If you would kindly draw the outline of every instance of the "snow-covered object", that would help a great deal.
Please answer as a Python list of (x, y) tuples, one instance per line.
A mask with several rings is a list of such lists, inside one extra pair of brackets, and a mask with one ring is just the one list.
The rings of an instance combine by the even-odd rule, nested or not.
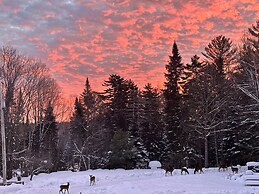
[(244, 177), (245, 181), (245, 185), (250, 186), (259, 186), (259, 177), (258, 173), (255, 173), (251, 175), (245, 175)]
[(259, 186), (259, 172), (258, 174), (257, 169), (259, 166), (259, 162), (247, 162), (248, 169), (245, 173), (244, 179), (245, 181), (245, 185), (252, 186)]
[(248, 170), (244, 173), (247, 175), (253, 175), (253, 171), (252, 170)]
[(156, 169), (161, 168), (162, 165), (161, 164), (159, 161), (150, 161), (149, 163), (149, 167), (152, 169)]
[(248, 162), (247, 161), (246, 166), (254, 166), (252, 167), (256, 166), (259, 166), (259, 162)]
[(21, 174), (22, 174), (20, 169), (17, 169), (16, 172), (17, 176), (21, 176)]

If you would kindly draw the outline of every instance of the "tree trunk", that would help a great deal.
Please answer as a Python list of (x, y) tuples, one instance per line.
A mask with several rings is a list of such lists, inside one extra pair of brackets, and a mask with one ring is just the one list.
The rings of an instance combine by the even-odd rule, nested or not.
[(205, 145), (204, 143), (205, 149), (205, 168), (208, 168), (208, 137), (206, 134), (205, 139)]
[(214, 136), (215, 150), (215, 156), (216, 166), (219, 166), (218, 153), (218, 146), (217, 139), (217, 135), (214, 129)]

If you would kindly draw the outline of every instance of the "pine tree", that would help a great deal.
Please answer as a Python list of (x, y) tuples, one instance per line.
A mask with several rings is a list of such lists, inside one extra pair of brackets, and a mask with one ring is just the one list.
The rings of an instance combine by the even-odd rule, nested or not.
[(253, 24), (248, 30), (248, 32), (243, 39), (243, 46), (240, 51), (239, 56), (239, 63), (235, 77), (235, 80), (237, 84), (237, 88), (242, 92), (243, 96), (239, 102), (239, 106), (237, 106), (237, 126), (236, 128), (237, 132), (235, 137), (236, 141), (233, 147), (233, 152), (237, 153), (237, 157), (243, 162), (256, 160), (259, 156), (259, 151), (258, 136), (259, 138), (258, 124), (259, 92), (259, 85), (258, 76), (259, 72), (258, 68), (259, 60), (259, 19), (254, 26)]
[(85, 87), (83, 93), (81, 95), (82, 100), (85, 113), (86, 119), (86, 120), (89, 124), (90, 120), (93, 118), (95, 103), (96, 105), (95, 101), (94, 94), (92, 90), (91, 91), (91, 87), (88, 79), (87, 77)]
[(175, 165), (181, 166), (180, 162), (179, 162), (182, 158), (183, 147), (184, 147), (182, 143), (183, 137), (181, 125), (181, 106), (180, 108), (181, 100), (181, 96), (180, 91), (182, 80), (181, 78), (183, 74), (183, 65), (181, 61), (182, 59), (178, 50), (177, 44), (174, 41), (172, 52), (172, 56), (169, 56), (170, 61), (166, 66), (167, 73), (165, 73), (166, 82), (164, 83), (165, 89), (163, 90), (164, 100), (164, 111), (165, 125), (165, 129), (169, 143), (168, 148), (171, 153), (170, 155), (174, 161)]
[(215, 101), (214, 105), (218, 107), (218, 113), (214, 115), (217, 120), (223, 124), (217, 129), (215, 128), (216, 132), (220, 127), (222, 132), (217, 132), (211, 135), (211, 139), (214, 143), (215, 162), (218, 167), (219, 161), (222, 157), (224, 152), (223, 148), (227, 142), (223, 141), (227, 135), (227, 131), (229, 131), (231, 126), (231, 120), (229, 120), (230, 114), (234, 111), (231, 111), (231, 107), (234, 107), (235, 99), (233, 91), (233, 85), (229, 80), (232, 74), (231, 69), (236, 61), (236, 48), (234, 48), (231, 40), (222, 35), (216, 37), (210, 42), (206, 48), (205, 46), (205, 52), (201, 54), (203, 54), (207, 63), (207, 64), (215, 66), (216, 72), (212, 75), (213, 79), (210, 80), (213, 82), (214, 88), (212, 92), (215, 97)]
[(131, 169), (135, 167), (135, 162), (134, 164), (136, 153), (135, 155), (136, 149), (134, 145), (134, 144), (129, 138), (128, 132), (123, 131), (119, 130), (118, 132), (117, 130), (113, 137), (110, 148), (110, 153), (109, 151), (110, 156), (109, 157), (108, 168), (112, 169), (117, 168)]
[[(203, 141), (204, 145), (205, 166), (209, 166), (209, 156), (210, 158), (210, 165), (218, 165), (220, 160), (224, 160), (225, 153), (223, 153), (226, 148), (226, 136), (233, 126), (231, 115), (233, 113), (232, 109), (235, 104), (233, 88), (232, 84), (230, 80), (231, 74), (229, 70), (235, 61), (235, 55), (236, 49), (233, 49), (232, 43), (229, 38), (223, 36), (219, 36), (212, 40), (206, 48), (204, 53), (202, 53), (205, 57), (204, 63), (199, 63), (196, 57), (192, 57), (192, 65), (187, 65), (187, 69), (189, 72), (189, 78), (184, 88), (184, 98), (185, 100), (184, 105), (188, 110), (186, 119), (190, 129), (189, 131), (194, 131), (199, 132), (193, 137), (201, 137), (198, 142)], [(200, 147), (199, 142), (197, 146)], [(202, 154), (201, 150), (199, 154)]]
[(196, 55), (194, 55), (191, 59), (191, 64), (186, 64), (186, 66), (184, 72), (184, 78), (186, 82), (183, 88), (182, 112), (182, 116), (183, 124), (184, 131), (183, 131), (185, 138), (184, 156), (185, 164), (188, 167), (193, 166), (198, 162), (196, 161), (202, 162), (200, 161), (203, 157), (203, 149), (204, 147), (201, 140), (201, 136), (194, 133), (195, 131), (192, 126), (196, 124), (193, 123), (194, 114), (195, 115), (198, 108), (196, 103), (194, 103), (198, 100), (193, 96), (193, 92), (197, 92), (201, 91), (197, 87), (199, 82), (194, 81), (199, 79), (200, 78), (197, 78), (203, 74), (202, 70), (204, 66), (204, 63), (200, 62), (200, 58)]
[(232, 41), (224, 36), (221, 35), (216, 37), (210, 42), (206, 48), (205, 46), (205, 52), (201, 52), (204, 56), (207, 63), (211, 64), (216, 66), (216, 69), (219, 77), (224, 77), (226, 74), (231, 72), (231, 66), (236, 60), (236, 50), (233, 46)]
[(59, 155), (58, 152), (58, 129), (57, 124), (53, 111), (53, 109), (50, 103), (49, 104), (45, 112), (45, 116), (43, 121), (44, 127), (42, 133), (41, 146), (40, 150), (42, 158), (46, 158), (48, 163), (51, 164), (51, 171), (57, 171), (59, 159), (57, 156)]
[(118, 131), (126, 132), (129, 136), (129, 141), (133, 143), (135, 149), (134, 164), (138, 166), (142, 166), (142, 162), (146, 165), (148, 159), (145, 150), (143, 146), (143, 141), (139, 134), (139, 130), (140, 124), (139, 126), (140, 103), (140, 96), (139, 91), (137, 87), (132, 80), (126, 80), (118, 75), (110, 75), (109, 80), (103, 84), (108, 88), (104, 92), (104, 98), (107, 109), (106, 116), (106, 125), (110, 127), (109, 139), (111, 140)]
[(140, 103), (141, 105), (140, 98), (140, 93), (138, 88), (136, 84), (131, 80), (125, 80), (125, 95), (127, 95), (127, 102), (125, 112), (126, 110), (126, 119), (128, 122), (128, 131), (129, 131), (131, 136), (135, 137), (139, 137), (138, 131), (139, 127), (139, 115), (141, 110)]
[(157, 160), (162, 161), (163, 159), (164, 152), (163, 151), (165, 148), (164, 134), (162, 122), (161, 107), (160, 101), (159, 94), (156, 89), (155, 90), (149, 82), (148, 84), (146, 84), (143, 91), (142, 90), (143, 106), (143, 110), (141, 116), (141, 136), (143, 140), (144, 146), (146, 149), (150, 160)]
[(140, 121), (140, 115), (142, 110), (141, 105), (141, 99), (139, 90), (136, 84), (131, 80), (125, 80), (126, 91), (125, 92), (127, 96), (127, 104), (125, 112), (126, 112), (126, 118), (128, 125), (129, 141), (133, 142), (134, 145), (136, 150), (135, 153), (136, 154), (134, 163), (135, 163), (137, 168), (146, 168), (149, 161), (146, 149), (143, 144), (143, 140), (140, 134), (140, 126), (141, 128)]
[[(76, 97), (74, 108), (74, 112), (72, 117), (71, 118), (70, 124), (71, 142), (73, 149), (73, 155), (77, 156), (75, 159), (75, 163), (76, 161), (79, 165), (79, 168), (86, 169), (87, 167), (86, 165), (82, 166), (81, 164), (85, 158), (84, 153), (81, 153), (81, 152), (85, 152), (85, 147), (87, 136), (87, 123), (85, 119), (84, 110), (82, 105), (80, 101)], [(80, 149), (80, 153), (79, 152)]]
[(104, 120), (105, 120), (104, 115), (105, 109), (104, 109), (102, 100), (101, 95), (96, 92), (92, 91), (89, 80), (87, 77), (84, 90), (81, 96), (82, 108), (83, 106), (85, 120), (86, 122), (87, 130), (86, 132), (87, 136), (85, 140), (85, 150), (84, 152), (87, 157), (89, 164), (88, 168), (91, 167), (91, 168), (98, 167), (100, 159), (104, 153), (105, 148), (106, 150), (106, 146), (105, 144), (107, 136), (105, 136), (107, 129), (104, 125), (103, 119)]
[(128, 86), (127, 88), (126, 82), (124, 78), (118, 75), (114, 74), (110, 75), (109, 80), (105, 81), (103, 85), (106, 87), (106, 88), (103, 95), (104, 96), (105, 104), (107, 108), (108, 112), (107, 113), (107, 125), (109, 125), (111, 129), (111, 135), (113, 136), (114, 132), (120, 130), (124, 131), (128, 131), (128, 125), (126, 115), (126, 111), (128, 100), (127, 92)]

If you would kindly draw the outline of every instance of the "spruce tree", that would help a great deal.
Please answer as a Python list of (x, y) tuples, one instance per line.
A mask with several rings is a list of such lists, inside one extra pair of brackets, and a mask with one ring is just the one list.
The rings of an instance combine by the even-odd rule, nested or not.
[(233, 111), (231, 110), (235, 105), (235, 96), (232, 83), (230, 80), (232, 73), (231, 69), (236, 62), (236, 48), (234, 48), (232, 41), (224, 36), (221, 35), (214, 38), (205, 48), (205, 52), (201, 53), (204, 55), (206, 63), (215, 67), (215, 72), (212, 76), (213, 79), (209, 79), (213, 82), (214, 88), (209, 95), (215, 96), (213, 106), (217, 107), (218, 111), (214, 111), (215, 115), (214, 118), (217, 118), (218, 121), (217, 128), (214, 128), (214, 133), (210, 137), (214, 148), (209, 152), (215, 154), (215, 163), (218, 167), (219, 163), (219, 160), (224, 160), (223, 156), (226, 145), (227, 142), (225, 140), (228, 132), (232, 126), (230, 118)]
[(74, 108), (74, 112), (70, 122), (71, 143), (72, 145), (73, 155), (76, 155), (75, 162), (79, 164), (79, 168), (86, 169), (87, 167), (86, 165), (82, 166), (82, 163), (85, 158), (84, 153), (85, 149), (85, 145), (87, 137), (87, 121), (86, 123), (83, 107), (80, 101), (76, 97)]
[(236, 85), (238, 89), (242, 92), (242, 97), (237, 108), (237, 114), (236, 116), (238, 119), (236, 130), (237, 130), (237, 134), (235, 138), (237, 140), (233, 148), (233, 152), (238, 154), (238, 158), (243, 162), (256, 160), (259, 156), (259, 149), (258, 137), (259, 139), (258, 121), (259, 113), (258, 115), (259, 101), (259, 85), (258, 76), (259, 72), (258, 68), (259, 60), (259, 19), (253, 26), (249, 28), (247, 33), (243, 39), (243, 45), (240, 50), (239, 57), (239, 63), (235, 77)]
[(141, 163), (147, 164), (147, 156), (145, 150), (143, 146), (143, 141), (139, 133), (139, 129), (140, 125), (139, 124), (140, 101), (140, 96), (139, 91), (137, 87), (132, 80), (126, 80), (118, 75), (112, 74), (114, 75), (110, 75), (109, 80), (105, 81), (104, 86), (108, 87), (106, 88), (103, 95), (107, 109), (106, 116), (106, 125), (109, 126), (110, 131), (108, 139), (111, 140), (118, 131), (122, 131), (128, 133), (128, 141), (132, 142), (135, 148), (134, 165), (139, 166), (143, 165)]
[(141, 126), (140, 121), (140, 115), (142, 111), (141, 105), (142, 105), (141, 99), (140, 92), (136, 84), (131, 80), (125, 80), (126, 91), (125, 92), (127, 96), (126, 116), (126, 118), (128, 125), (129, 141), (133, 142), (134, 145), (136, 149), (135, 154), (136, 154), (135, 159), (135, 163), (137, 168), (146, 168), (149, 161), (146, 149), (143, 144), (143, 140), (140, 131)]
[(136, 149), (133, 142), (131, 141), (129, 141), (129, 137), (128, 132), (119, 130), (118, 132), (117, 130), (112, 139), (110, 148), (109, 157), (108, 168), (113, 169), (118, 168), (131, 169), (135, 167), (135, 165)]
[(192, 122), (196, 119), (193, 118), (196, 116), (196, 112), (198, 108), (196, 102), (200, 100), (195, 98), (193, 92), (199, 92), (198, 83), (200, 82), (197, 82), (198, 78), (202, 73), (203, 75), (202, 68), (204, 67), (204, 63), (200, 62), (200, 58), (196, 55), (194, 55), (191, 59), (191, 63), (186, 65), (184, 72), (184, 78), (186, 82), (183, 88), (182, 112), (183, 117), (182, 118), (183, 122), (184, 134), (186, 138), (184, 150), (185, 161), (185, 165), (188, 167), (193, 166), (199, 161), (200, 163), (201, 158), (203, 158), (204, 151), (203, 150), (204, 147), (201, 138), (202, 138), (200, 134), (199, 135), (195, 134), (195, 131), (192, 126), (196, 124)]
[(102, 99), (100, 94), (92, 90), (90, 84), (89, 80), (87, 77), (84, 90), (80, 97), (81, 97), (82, 106), (83, 108), (86, 127), (87, 131), (86, 130), (85, 148), (85, 155), (87, 155), (87, 159), (91, 168), (95, 168), (98, 167), (98, 163), (100, 163), (100, 158), (105, 153), (103, 153), (106, 148), (105, 144), (107, 136), (105, 135), (107, 131), (107, 127), (104, 126), (104, 112), (106, 111), (103, 105)]
[(180, 91), (182, 79), (181, 78), (183, 74), (183, 68), (182, 57), (181, 57), (176, 43), (174, 41), (172, 52), (172, 56), (169, 56), (169, 62), (166, 66), (167, 71), (165, 74), (166, 82), (164, 83), (165, 89), (163, 90), (164, 100), (164, 108), (165, 130), (167, 135), (168, 141), (168, 150), (173, 161), (176, 166), (182, 166), (181, 161), (183, 157), (183, 135), (181, 125), (181, 106), (180, 108), (181, 100), (181, 96)]
[(95, 102), (94, 94), (91, 88), (89, 81), (89, 80), (87, 77), (84, 90), (82, 94), (81, 95), (83, 106), (85, 113), (86, 120), (89, 124), (90, 121), (93, 117), (94, 112)]
[(158, 91), (152, 87), (153, 86), (150, 83), (146, 84), (143, 91), (142, 90), (143, 106), (143, 110), (141, 116), (141, 136), (143, 140), (144, 146), (146, 149), (150, 160), (157, 160), (162, 161), (163, 159), (164, 151), (165, 147), (164, 134), (163, 126), (162, 124), (161, 105)]
[(231, 66), (236, 60), (236, 50), (237, 49), (233, 48), (233, 44), (231, 40), (222, 35), (216, 37), (209, 43), (207, 47), (205, 47), (205, 52), (201, 52), (204, 56), (207, 63), (215, 65), (218, 74), (217, 76), (223, 77), (227, 74), (231, 72)]
[(126, 116), (126, 110), (128, 101), (127, 92), (128, 86), (127, 88), (126, 82), (124, 78), (118, 75), (114, 74), (112, 74), (106, 82), (105, 80), (104, 84), (103, 84), (106, 88), (103, 95), (108, 112), (106, 113), (107, 115), (107, 123), (110, 127), (111, 131), (111, 135), (113, 136), (114, 132), (120, 130), (124, 131), (128, 131), (128, 124)]
[(77, 146), (81, 148), (82, 147), (84, 146), (84, 142), (87, 137), (87, 124), (85, 120), (84, 112), (83, 107), (80, 101), (76, 97), (74, 107), (74, 112), (72, 117), (71, 118), (71, 136), (72, 142), (77, 144)]
[(51, 171), (57, 171), (58, 167), (59, 158), (58, 157), (58, 129), (56, 119), (53, 112), (53, 109), (50, 103), (49, 102), (47, 109), (46, 109), (44, 118), (43, 123), (44, 125), (42, 133), (41, 151), (41, 155), (42, 157), (47, 159), (48, 164), (51, 165)]

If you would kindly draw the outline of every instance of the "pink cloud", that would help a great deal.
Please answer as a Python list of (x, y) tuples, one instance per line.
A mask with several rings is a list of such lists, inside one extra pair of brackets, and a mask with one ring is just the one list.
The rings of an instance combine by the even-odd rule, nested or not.
[(66, 95), (82, 93), (86, 76), (90, 79), (94, 90), (99, 91), (103, 89), (102, 85), (103, 81), (108, 79), (110, 73), (116, 73), (128, 79), (132, 79), (139, 87), (143, 87), (147, 82), (151, 82), (155, 87), (163, 87), (165, 66), (171, 53), (173, 43), (176, 39), (183, 62), (187, 63), (194, 54), (200, 54), (212, 38), (221, 34), (231, 38), (235, 44), (239, 42), (242, 35), (246, 29), (255, 23), (255, 19), (259, 17), (259, 5), (256, 0), (234, 0), (230, 1), (226, 0), (215, 1), (207, 0), (188, 1), (182, 0), (167, 0), (163, 1), (155, 0), (119, 0), (87, 1), (79, 0), (73, 3), (47, 2), (30, 1), (29, 3), (20, 3), (4, 2), (0, 0), (1, 33), (2, 38), (5, 43), (12, 39), (12, 44), (22, 51), (31, 52), (33, 56), (43, 58), (51, 70)]

